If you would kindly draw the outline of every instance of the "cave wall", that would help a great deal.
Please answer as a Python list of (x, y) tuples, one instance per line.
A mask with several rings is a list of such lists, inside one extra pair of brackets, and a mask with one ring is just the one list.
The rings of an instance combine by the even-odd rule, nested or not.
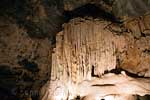
[(40, 87), (44, 85), (47, 80), (49, 80), (50, 75), (51, 61), (51, 42), (47, 39), (36, 39), (30, 38), (25, 29), (19, 27), (16, 23), (4, 18), (2, 19), (1, 17), (0, 22), (0, 75), (1, 79), (0, 84), (0, 91), (1, 89), (0, 98), (3, 100), (8, 99), (15, 100), (18, 98), (17, 97), (21, 99), (29, 97), (32, 95), (34, 99), (34, 97), (38, 97), (39, 95), (39, 91)]

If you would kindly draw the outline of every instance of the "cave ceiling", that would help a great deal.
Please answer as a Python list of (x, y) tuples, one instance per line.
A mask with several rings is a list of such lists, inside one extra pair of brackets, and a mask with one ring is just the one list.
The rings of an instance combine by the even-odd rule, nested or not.
[(72, 18), (75, 17), (91, 16), (98, 17), (105, 15), (106, 16), (113, 16), (111, 17), (107, 18), (113, 21), (121, 22), (129, 18), (140, 16), (148, 13), (150, 9), (150, 0), (2, 0), (0, 4), (0, 14), (3, 16), (8, 17), (8, 19), (12, 19), (16, 21), (18, 25), (27, 29), (27, 33), (32, 37), (36, 37), (40, 38), (47, 37), (53, 37), (53, 34), (59, 32), (62, 28), (62, 24), (66, 22)]

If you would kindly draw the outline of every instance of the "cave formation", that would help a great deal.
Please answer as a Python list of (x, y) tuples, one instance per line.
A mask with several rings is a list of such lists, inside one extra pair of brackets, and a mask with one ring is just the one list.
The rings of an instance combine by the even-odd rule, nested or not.
[(149, 100), (150, 98), (150, 22), (150, 0), (1, 0), (0, 7), (0, 86), (0, 99), (3, 100)]

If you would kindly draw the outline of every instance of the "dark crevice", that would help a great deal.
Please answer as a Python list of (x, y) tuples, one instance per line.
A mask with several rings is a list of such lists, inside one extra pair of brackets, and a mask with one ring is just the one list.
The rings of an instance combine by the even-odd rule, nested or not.
[(83, 6), (76, 9), (72, 11), (64, 11), (64, 16), (67, 23), (70, 19), (72, 19), (78, 17), (84, 18), (85, 17), (99, 18), (102, 19), (117, 23), (119, 22), (115, 17), (115, 16), (107, 12), (106, 12), (100, 8), (93, 4), (87, 4)]
[(115, 84), (95, 84), (91, 86), (101, 86), (99, 87), (103, 86), (101, 87), (108, 86), (115, 86)]
[(18, 61), (18, 64), (22, 66), (26, 69), (33, 72), (38, 72), (39, 71), (38, 66), (35, 62), (31, 61), (28, 60), (28, 59), (24, 59), (20, 61)]
[[(109, 71), (107, 70), (103, 73), (105, 74), (112, 73), (117, 74), (121, 74), (122, 70), (123, 71), (129, 76), (135, 78), (147, 78), (144, 76), (140, 76), (136, 74), (130, 72), (124, 69), (120, 68), (115, 68), (117, 69), (113, 69)], [(99, 76), (94, 74), (94, 66), (92, 66), (91, 76), (94, 77), (99, 77)]]
[(141, 32), (141, 37), (146, 37), (146, 35), (145, 34)]
[(91, 76), (94, 77), (99, 77), (99, 76), (94, 74), (94, 68), (95, 66), (93, 64), (91, 71), (92, 69), (91, 74)]
[[(124, 71), (120, 68), (116, 68), (118, 69), (114, 69), (110, 70), (110, 73), (121, 74), (121, 71)], [(108, 70), (108, 72), (109, 72), (109, 71)]]
[[(137, 75), (137, 74), (132, 73), (128, 71), (121, 68), (116, 68), (118, 69), (112, 69), (111, 71), (107, 71), (107, 73), (110, 73), (121, 74), (122, 70), (123, 71), (129, 76), (135, 78), (145, 78), (147, 77)], [(106, 74), (106, 73), (105, 72), (105, 74)]]
[(81, 100), (80, 96), (77, 96), (75, 100)]
[(145, 49), (143, 52), (150, 55), (150, 50), (149, 49)]

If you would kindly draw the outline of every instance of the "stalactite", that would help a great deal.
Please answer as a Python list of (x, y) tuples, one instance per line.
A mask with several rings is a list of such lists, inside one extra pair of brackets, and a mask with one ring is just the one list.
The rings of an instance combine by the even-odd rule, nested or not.
[[(145, 30), (149, 30), (148, 22), (143, 22), (147, 17), (144, 16), (143, 19), (136, 19), (123, 23), (122, 27), (118, 25), (115, 26), (112, 22), (106, 21), (101, 19), (83, 18), (77, 18), (73, 19), (68, 23), (63, 24), (63, 31), (59, 32), (56, 36), (56, 48), (54, 48), (54, 52), (52, 55), (52, 60), (53, 58), (52, 65), (51, 84), (54, 84), (58, 82), (63, 82), (57, 86), (62, 88), (66, 87), (65, 91), (69, 94), (67, 95), (68, 99), (74, 99), (78, 95), (87, 96), (88, 94), (96, 96), (96, 95), (92, 93), (101, 93), (106, 95), (107, 94), (113, 97), (111, 93), (119, 95), (118, 98), (126, 98), (128, 97), (132, 99), (132, 94), (137, 94), (142, 95), (149, 94), (149, 79), (143, 79), (145, 83), (142, 84), (147, 85), (148, 90), (147, 90), (141, 86), (142, 82), (140, 78), (140, 80), (133, 79), (133, 83), (129, 80), (127, 75), (123, 76), (124, 77), (118, 75), (114, 76), (108, 75), (109, 76), (104, 78), (106, 72), (108, 72), (117, 68), (121, 68), (132, 73), (145, 76), (150, 77), (149, 63), (149, 57), (148, 53), (149, 47), (149, 38), (147, 35), (149, 33), (143, 33), (146, 36), (142, 36), (142, 33)], [(98, 87), (92, 87), (87, 84), (99, 84), (102, 86)], [(121, 91), (121, 89), (125, 89), (125, 86), (129, 92), (127, 96), (123, 95), (127, 93), (126, 91)], [(135, 91), (130, 90), (128, 84), (132, 86)], [(111, 87), (107, 86), (107, 83), (115, 85)], [(113, 91), (108, 92), (108, 89), (110, 89)], [(121, 82), (125, 79), (125, 83)], [(120, 81), (122, 85), (118, 85)], [(66, 95), (61, 98), (66, 98)], [(86, 85), (83, 83), (87, 81)], [(56, 87), (51, 87), (52, 89)], [(140, 69), (140, 65), (142, 68)], [(145, 91), (142, 93), (140, 92)], [(47, 99), (42, 99), (45, 100)], [(58, 99), (53, 99), (56, 100)], [(133, 99), (134, 100), (134, 96)]]

